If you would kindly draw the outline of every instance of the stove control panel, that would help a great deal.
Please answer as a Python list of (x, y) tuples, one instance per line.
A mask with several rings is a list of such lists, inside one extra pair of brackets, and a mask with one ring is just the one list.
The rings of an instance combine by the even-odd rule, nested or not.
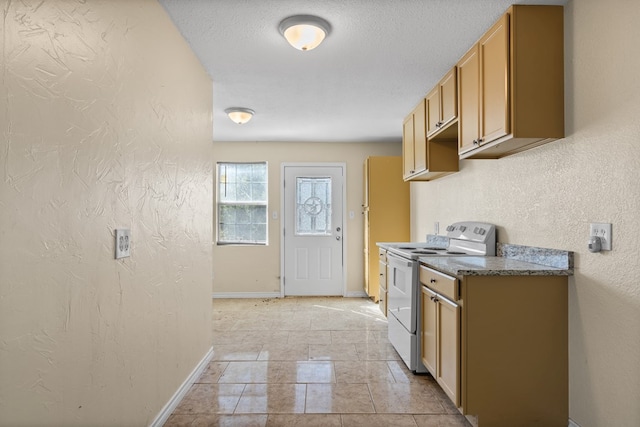
[(466, 221), (464, 222), (458, 222), (450, 225), (446, 228), (447, 232), (447, 236), (451, 239), (455, 239), (486, 243), (492, 239), (495, 239), (495, 227), (493, 224), (477, 222)]

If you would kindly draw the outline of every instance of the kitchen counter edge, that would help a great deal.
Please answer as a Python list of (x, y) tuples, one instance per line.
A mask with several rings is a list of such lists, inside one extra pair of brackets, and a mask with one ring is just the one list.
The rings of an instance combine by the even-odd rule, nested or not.
[(509, 244), (497, 243), (497, 256), (481, 257), (420, 257), (420, 263), (427, 266), (445, 273), (451, 274), (460, 278), (464, 276), (506, 276), (519, 275), (552, 276), (570, 276), (574, 274), (573, 252), (554, 249)]

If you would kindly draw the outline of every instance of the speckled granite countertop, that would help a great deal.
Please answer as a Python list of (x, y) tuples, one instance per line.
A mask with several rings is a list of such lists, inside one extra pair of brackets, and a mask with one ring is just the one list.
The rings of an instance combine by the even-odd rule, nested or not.
[(482, 257), (463, 256), (459, 257), (420, 257), (420, 263), (439, 271), (460, 278), (463, 276), (482, 276), (489, 275), (500, 276), (523, 275), (573, 275), (573, 270), (564, 269), (502, 257)]
[(420, 257), (420, 263), (439, 271), (459, 277), (465, 276), (496, 275), (504, 276), (517, 275), (540, 275), (555, 276), (560, 275), (564, 276), (573, 275), (573, 252), (543, 248), (497, 243), (497, 257), (472, 257), (468, 256), (454, 257)]

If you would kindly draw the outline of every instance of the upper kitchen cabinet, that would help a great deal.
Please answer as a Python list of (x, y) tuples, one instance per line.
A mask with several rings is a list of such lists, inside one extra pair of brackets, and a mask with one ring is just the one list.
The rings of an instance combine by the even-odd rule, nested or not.
[(458, 114), (457, 83), (457, 71), (454, 66), (426, 96), (426, 112), (427, 134), (428, 139), (432, 141), (437, 140), (443, 140), (448, 141), (453, 139), (457, 139), (458, 132), (457, 123)]
[(424, 98), (406, 118), (403, 125), (403, 177), (405, 181), (425, 181), (432, 180), (459, 170), (459, 166), (457, 146), (457, 125), (456, 129), (456, 138), (445, 140), (427, 138), (427, 112), (428, 98)]
[(427, 162), (425, 108), (425, 101), (423, 98), (412, 112), (406, 118), (403, 125), (403, 178), (408, 181), (411, 177), (425, 172), (427, 167)]
[(513, 5), (507, 12), (458, 62), (459, 148), (460, 158), (500, 158), (564, 137), (564, 105), (563, 10), (562, 6)]

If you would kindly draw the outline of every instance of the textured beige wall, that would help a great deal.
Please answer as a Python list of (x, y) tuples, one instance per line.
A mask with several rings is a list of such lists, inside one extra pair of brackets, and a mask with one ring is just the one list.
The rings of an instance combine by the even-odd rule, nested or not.
[[(361, 214), (363, 179), (363, 165), (366, 157), (377, 155), (401, 155), (401, 143), (271, 143), (265, 142), (227, 143), (215, 142), (214, 147), (214, 162), (231, 161), (267, 161), (269, 169), (269, 213), (268, 246), (214, 246), (214, 294), (247, 293), (254, 295), (280, 293), (280, 214), (281, 164), (285, 162), (339, 162), (346, 163), (346, 211), (355, 211), (354, 219), (345, 218), (347, 245), (345, 249), (345, 264), (347, 271), (347, 296), (363, 292), (363, 223)], [(271, 212), (278, 211), (278, 220), (271, 219)]]
[[(156, 0), (106, 1), (26, 0), (0, 3), (3, 12), (0, 117), (0, 425), (79, 425), (148, 425), (211, 348), (212, 190), (212, 93), (210, 80)], [(133, 242), (131, 258), (114, 260), (114, 228), (131, 227)]]
[[(442, 226), (452, 221), (469, 219), (493, 222), (499, 225), (499, 241), (575, 251), (576, 273), (570, 282), (570, 417), (583, 427), (640, 426), (640, 304), (640, 241), (637, 227), (640, 214), (640, 82), (638, 75), (640, 64), (637, 42), (640, 38), (640, 6), (636, 0), (616, 0), (611, 2), (582, 0), (569, 2), (565, 10), (566, 96), (567, 138), (520, 154), (498, 160), (463, 161), (461, 173), (430, 183), (412, 183), (412, 238), (423, 240), (425, 234), (433, 232), (433, 221), (440, 221)], [(587, 249), (589, 222), (612, 222), (614, 251), (592, 255)]]

